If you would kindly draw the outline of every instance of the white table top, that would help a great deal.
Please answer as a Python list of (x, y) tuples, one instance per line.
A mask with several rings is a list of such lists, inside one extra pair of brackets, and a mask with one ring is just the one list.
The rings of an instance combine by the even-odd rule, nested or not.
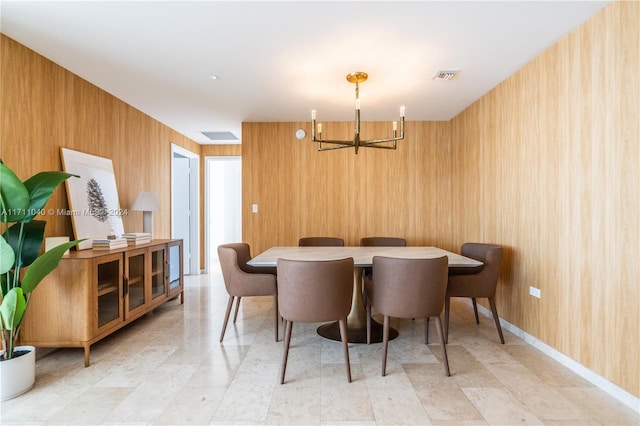
[(260, 254), (249, 261), (248, 265), (259, 267), (277, 267), (277, 259), (282, 258), (294, 260), (334, 260), (353, 257), (355, 267), (372, 267), (373, 256), (382, 256), (402, 258), (433, 258), (447, 255), (450, 267), (468, 267), (479, 266), (483, 263), (436, 247), (420, 247), (410, 246), (406, 247), (354, 246), (337, 247), (293, 246), (286, 247), (273, 247)]

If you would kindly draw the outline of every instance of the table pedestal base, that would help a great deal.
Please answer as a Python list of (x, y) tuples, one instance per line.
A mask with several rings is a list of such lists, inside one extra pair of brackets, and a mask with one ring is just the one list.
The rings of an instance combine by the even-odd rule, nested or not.
[[(362, 294), (362, 268), (356, 267), (354, 270), (354, 278), (351, 310), (347, 318), (348, 342), (353, 343), (367, 343), (366, 312), (364, 305)], [(321, 336), (332, 340), (341, 341), (341, 337), (339, 328), (339, 324), (336, 320), (336, 322), (324, 324), (317, 329), (317, 333)], [(371, 343), (379, 343), (383, 341), (383, 325), (372, 319), (371, 324)], [(395, 339), (398, 335), (398, 331), (390, 327), (389, 332), (389, 340)]]
[[(321, 325), (317, 330), (317, 332), (320, 336), (337, 341), (341, 341), (341, 337), (338, 322), (334, 322)], [(352, 326), (348, 321), (348, 342), (353, 343), (367, 343), (366, 328), (366, 322), (364, 327), (360, 327)], [(372, 319), (371, 328), (371, 343), (379, 343), (383, 341), (383, 325)], [(398, 335), (398, 331), (390, 327), (389, 332), (389, 340), (395, 339)]]

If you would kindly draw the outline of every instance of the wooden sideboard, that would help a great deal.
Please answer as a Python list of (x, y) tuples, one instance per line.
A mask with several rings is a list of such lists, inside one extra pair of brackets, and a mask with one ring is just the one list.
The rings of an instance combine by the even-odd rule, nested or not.
[(89, 250), (75, 251), (63, 257), (58, 267), (40, 283), (32, 295), (21, 333), (21, 344), (39, 347), (83, 347), (85, 368), (89, 366), (91, 345), (164, 303), (179, 296), (183, 304), (183, 241), (166, 239), (120, 249), (108, 250)]

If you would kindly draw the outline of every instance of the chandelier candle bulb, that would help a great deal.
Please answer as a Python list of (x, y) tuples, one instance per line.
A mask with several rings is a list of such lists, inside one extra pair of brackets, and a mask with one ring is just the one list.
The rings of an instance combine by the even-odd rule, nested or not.
[(316, 110), (312, 110), (311, 112), (311, 116), (312, 120), (316, 120)]
[(318, 123), (317, 127), (318, 129), (318, 134), (321, 134), (322, 132), (322, 123)]
[(397, 122), (395, 121), (393, 121), (392, 126), (393, 126), (393, 130), (394, 132), (397, 131)]
[(356, 99), (355, 104), (355, 108), (358, 110), (360, 110), (360, 103), (359, 99)]
[(400, 115), (401, 117), (405, 117), (405, 108), (406, 107), (402, 106), (400, 108)]

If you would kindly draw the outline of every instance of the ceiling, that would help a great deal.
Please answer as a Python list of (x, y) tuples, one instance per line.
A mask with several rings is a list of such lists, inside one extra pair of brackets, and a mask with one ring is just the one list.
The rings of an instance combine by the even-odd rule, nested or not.
[[(234, 1), (69, 1), (0, 1), (1, 32), (200, 144), (219, 143), (204, 136), (202, 132), (231, 132), (241, 139), (241, 123), (264, 121), (290, 122), (310, 120), (310, 111), (316, 108), (319, 121), (346, 121), (354, 119), (354, 86), (344, 78), (351, 71), (366, 71), (370, 78), (360, 86), (362, 121), (391, 121), (399, 117), (399, 106), (405, 106), (407, 121), (449, 120), (605, 6), (608, 1), (468, 1), (371, 1), (260, 1), (256, 2)], [(431, 80), (436, 70), (461, 69), (454, 79), (447, 81)]]

